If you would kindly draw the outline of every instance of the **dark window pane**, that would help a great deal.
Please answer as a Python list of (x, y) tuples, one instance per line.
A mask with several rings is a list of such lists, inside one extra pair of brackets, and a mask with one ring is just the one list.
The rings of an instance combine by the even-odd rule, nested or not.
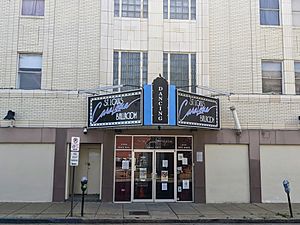
[(279, 1), (277, 0), (260, 0), (260, 8), (263, 9), (279, 9)]
[(167, 81), (168, 79), (168, 55), (169, 54), (165, 53), (163, 55), (163, 76)]
[(20, 72), (19, 75), (20, 89), (25, 89), (30, 90), (37, 89), (41, 89), (41, 74), (39, 73), (24, 73)]
[(140, 85), (140, 53), (125, 52), (121, 52), (121, 84), (128, 85), (128, 86), (123, 88), (123, 90), (127, 90), (134, 89), (138, 88)]
[(261, 10), (260, 13), (260, 19), (261, 25), (278, 25), (280, 24), (279, 17), (279, 11), (275, 10), (274, 11), (266, 10)]
[(282, 83), (281, 79), (264, 79), (262, 80), (263, 88), (263, 93), (282, 94)]
[(143, 53), (143, 69), (142, 80), (142, 84), (147, 84), (148, 78), (148, 55), (147, 53)]
[(114, 0), (114, 15), (115, 17), (119, 17), (119, 5), (120, 7), (119, 2), (121, 0)]
[(189, 82), (189, 65), (188, 54), (170, 54), (170, 83), (175, 85), (176, 87), (184, 90), (188, 90)]
[(118, 76), (119, 72), (119, 52), (114, 52), (113, 65), (113, 85), (117, 85), (119, 84), (118, 80), (119, 80)]
[(45, 0), (23, 0), (22, 3), (22, 15), (39, 16), (44, 16), (44, 14)]
[(196, 54), (191, 54), (191, 87), (192, 85), (191, 90), (192, 92), (196, 93)]

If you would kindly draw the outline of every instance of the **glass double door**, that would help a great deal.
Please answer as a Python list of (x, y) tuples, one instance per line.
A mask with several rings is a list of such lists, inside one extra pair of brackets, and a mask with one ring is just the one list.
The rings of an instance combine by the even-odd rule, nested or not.
[(134, 175), (133, 184), (133, 200), (136, 201), (161, 201), (175, 201), (175, 178), (174, 151), (160, 151), (156, 150), (154, 151), (134, 151), (134, 170), (133, 177)]

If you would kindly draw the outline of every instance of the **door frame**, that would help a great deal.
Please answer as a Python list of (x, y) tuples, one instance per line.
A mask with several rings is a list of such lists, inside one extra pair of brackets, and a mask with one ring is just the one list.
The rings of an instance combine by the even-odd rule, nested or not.
[[(67, 143), (66, 150), (67, 151), (66, 158), (66, 171), (65, 190), (65, 200), (69, 199), (70, 197), (71, 191), (70, 191), (72, 183), (72, 169), (70, 165), (70, 150), (71, 146), (70, 143)], [(99, 200), (103, 199), (102, 198), (102, 183), (103, 175), (102, 177), (103, 171), (103, 144), (101, 143), (97, 144), (89, 143), (82, 143), (80, 144), (81, 149), (82, 147), (81, 145), (88, 146), (86, 149), (95, 147), (95, 148), (99, 149), (100, 153), (100, 169), (99, 174), (100, 178), (99, 193)], [(75, 170), (75, 174), (76, 172), (78, 170)]]
[[(132, 157), (132, 164), (131, 185), (131, 202), (176, 202), (177, 198), (177, 177), (176, 164), (177, 160), (176, 151), (172, 149), (136, 149), (131, 152), (133, 152)], [(135, 155), (136, 152), (148, 152), (152, 153), (152, 181), (152, 198), (150, 199), (134, 199), (134, 182), (135, 164), (136, 160)], [(173, 163), (174, 179), (174, 198), (172, 199), (157, 199), (156, 196), (156, 177), (157, 173), (156, 172), (156, 162), (157, 158), (156, 157), (157, 153), (173, 153), (173, 157), (174, 161)]]

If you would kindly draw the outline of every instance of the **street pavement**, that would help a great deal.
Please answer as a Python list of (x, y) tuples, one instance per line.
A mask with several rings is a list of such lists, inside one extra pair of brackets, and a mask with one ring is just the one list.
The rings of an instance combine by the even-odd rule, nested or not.
[(300, 223), (300, 204), (292, 204), (293, 210), (294, 218), (289, 218), (289, 209), (287, 204), (207, 204), (185, 203), (115, 203), (93, 202), (86, 202), (84, 209), (84, 217), (80, 216), (81, 208), (81, 203), (74, 203), (73, 218), (70, 214), (70, 202), (64, 202), (62, 203), (0, 203), (0, 223), (36, 223), (44, 224), (51, 223), (89, 223), (128, 224), (132, 223), (136, 224), (159, 223), (164, 224), (171, 223), (169, 224), (184, 223), (194, 224), (201, 223), (254, 223)]

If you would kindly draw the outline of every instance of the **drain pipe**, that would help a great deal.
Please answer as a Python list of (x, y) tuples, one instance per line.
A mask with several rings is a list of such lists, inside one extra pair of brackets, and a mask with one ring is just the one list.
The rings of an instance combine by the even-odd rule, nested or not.
[(236, 135), (239, 135), (237, 136), (241, 135), (242, 131), (241, 127), (237, 113), (235, 106), (231, 106), (230, 109), (232, 113), (233, 117), (235, 123)]

